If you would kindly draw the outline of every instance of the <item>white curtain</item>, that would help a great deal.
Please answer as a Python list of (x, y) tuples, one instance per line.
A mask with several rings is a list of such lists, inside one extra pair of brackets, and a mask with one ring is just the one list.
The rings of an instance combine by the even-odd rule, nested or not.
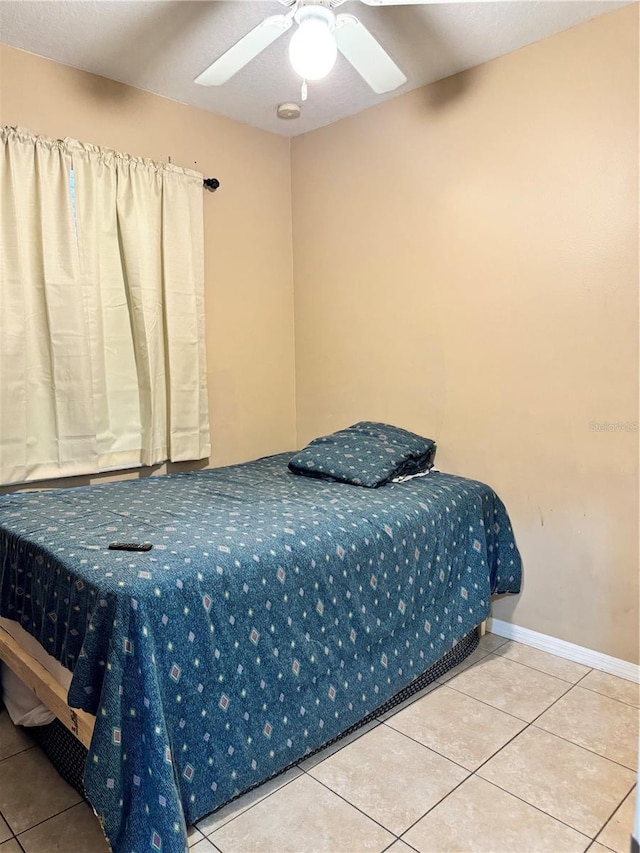
[(0, 482), (5, 484), (206, 457), (210, 451), (204, 339), (204, 307), (202, 175), (70, 140), (50, 140), (13, 128), (2, 128), (0, 172)]

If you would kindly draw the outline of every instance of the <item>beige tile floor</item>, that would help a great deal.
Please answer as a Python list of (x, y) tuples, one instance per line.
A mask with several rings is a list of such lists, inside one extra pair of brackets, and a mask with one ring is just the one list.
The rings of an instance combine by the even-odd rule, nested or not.
[[(375, 853), (554, 853), (628, 853), (635, 798), (639, 694), (638, 685), (488, 634), (476, 652), (453, 672), (363, 730), (198, 823), (190, 835), (191, 853), (358, 853), (363, 850)], [(5, 711), (0, 714), (0, 853), (107, 853), (107, 846), (90, 808), (59, 778), (26, 733), (13, 727)]]

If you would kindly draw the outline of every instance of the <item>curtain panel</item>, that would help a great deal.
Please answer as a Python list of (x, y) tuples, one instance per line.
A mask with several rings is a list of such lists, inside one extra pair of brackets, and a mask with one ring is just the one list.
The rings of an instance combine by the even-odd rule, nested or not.
[(6, 484), (208, 457), (210, 451), (204, 323), (204, 275), (202, 175), (68, 139), (54, 140), (35, 136), (25, 130), (5, 127), (0, 133), (0, 482)]

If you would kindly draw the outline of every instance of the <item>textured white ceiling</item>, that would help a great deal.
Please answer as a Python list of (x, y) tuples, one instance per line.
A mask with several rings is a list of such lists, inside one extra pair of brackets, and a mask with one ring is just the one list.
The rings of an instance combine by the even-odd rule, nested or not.
[(372, 7), (350, 0), (339, 9), (359, 17), (404, 71), (409, 81), (397, 91), (381, 96), (374, 94), (340, 54), (334, 69), (325, 80), (309, 85), (309, 97), (298, 120), (284, 121), (275, 117), (277, 103), (300, 100), (300, 80), (289, 66), (287, 51), (290, 34), (282, 37), (223, 87), (203, 88), (192, 83), (195, 77), (226, 49), (267, 16), (285, 11), (276, 0), (218, 0), (143, 2), (124, 0), (92, 2), (1, 0), (0, 5), (0, 38), (4, 42), (63, 63), (284, 135), (296, 135), (330, 123), (409, 90), (475, 66), (628, 3), (630, 0), (560, 0), (452, 3), (390, 7)]

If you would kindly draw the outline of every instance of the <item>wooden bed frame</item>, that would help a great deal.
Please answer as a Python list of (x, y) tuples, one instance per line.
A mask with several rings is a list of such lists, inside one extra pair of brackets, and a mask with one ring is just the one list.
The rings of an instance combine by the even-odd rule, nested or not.
[[(66, 691), (53, 677), (40, 662), (22, 648), (18, 642), (0, 625), (0, 660), (10, 668), (19, 679), (35, 693), (38, 698), (83, 745), (88, 749), (91, 741), (95, 720), (93, 716), (81, 710), (71, 708), (67, 703)], [(480, 638), (486, 633), (486, 621), (483, 621), (477, 628)]]
[(0, 660), (7, 665), (22, 682), (33, 691), (41, 702), (88, 748), (91, 740), (95, 721), (93, 716), (78, 709), (73, 709), (67, 704), (66, 691), (53, 677), (40, 662), (22, 648), (19, 643), (0, 625)]

